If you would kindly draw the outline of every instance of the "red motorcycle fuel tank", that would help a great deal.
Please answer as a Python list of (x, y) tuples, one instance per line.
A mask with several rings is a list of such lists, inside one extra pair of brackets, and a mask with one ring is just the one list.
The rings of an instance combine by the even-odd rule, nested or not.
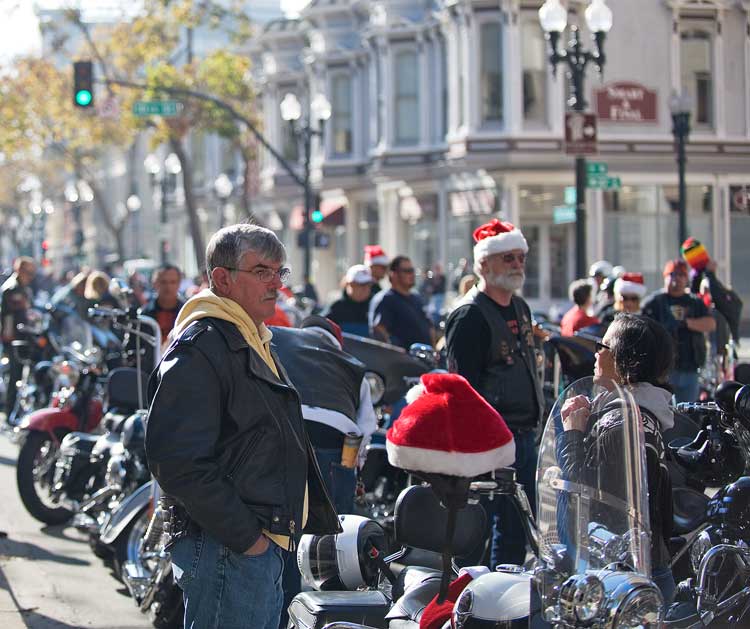
[[(31, 430), (50, 433), (54, 437), (56, 429), (65, 429), (72, 431), (80, 430), (80, 420), (70, 407), (61, 408), (53, 406), (30, 413), (22, 421), (19, 427), (22, 430)], [(94, 399), (89, 402), (89, 415), (87, 425), (82, 429), (86, 432), (91, 432), (101, 421), (103, 414), (103, 405), (100, 400)]]

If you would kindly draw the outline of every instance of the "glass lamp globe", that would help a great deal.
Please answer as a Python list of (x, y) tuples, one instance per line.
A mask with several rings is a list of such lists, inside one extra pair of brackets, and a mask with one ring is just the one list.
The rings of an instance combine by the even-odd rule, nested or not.
[(562, 33), (565, 29), (567, 25), (567, 10), (561, 5), (560, 0), (546, 0), (543, 6), (540, 8), (538, 13), (541, 26), (546, 33), (551, 33), (553, 32)]
[(606, 5), (605, 0), (592, 0), (590, 5), (585, 9), (585, 17), (588, 28), (593, 33), (607, 33), (611, 30), (613, 23), (613, 15), (611, 9)]

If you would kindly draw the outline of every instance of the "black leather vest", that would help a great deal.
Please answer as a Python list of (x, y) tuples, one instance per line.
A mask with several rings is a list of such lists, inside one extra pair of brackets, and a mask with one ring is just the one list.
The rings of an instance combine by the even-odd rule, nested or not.
[(491, 331), (491, 342), (490, 363), (482, 373), (477, 390), (501, 415), (511, 429), (537, 427), (544, 407), (541, 386), (536, 375), (536, 358), (531, 317), (527, 304), (519, 297), (513, 296), (511, 302), (519, 325), (520, 337), (513, 334), (492, 300), (483, 292), (473, 289), (460, 304), (470, 304), (482, 313)]
[(331, 340), (321, 333), (310, 329), (298, 329), (274, 327), (271, 344), (285, 369), (290, 380), (298, 392), (302, 404), (337, 411), (355, 421), (359, 405), (361, 384), (365, 371), (365, 366), (355, 358), (338, 349)]

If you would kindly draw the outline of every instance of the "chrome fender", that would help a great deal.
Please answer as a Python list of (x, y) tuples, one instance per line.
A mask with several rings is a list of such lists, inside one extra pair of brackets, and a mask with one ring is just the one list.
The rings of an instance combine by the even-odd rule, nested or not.
[(114, 512), (111, 515), (102, 527), (100, 534), (100, 541), (106, 545), (112, 545), (126, 527), (142, 513), (148, 507), (151, 500), (153, 479), (140, 487), (123, 501), (119, 508)]

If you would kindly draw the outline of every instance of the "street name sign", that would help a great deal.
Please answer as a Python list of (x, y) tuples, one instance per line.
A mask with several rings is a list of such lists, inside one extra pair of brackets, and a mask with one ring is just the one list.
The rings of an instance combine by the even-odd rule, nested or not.
[(559, 224), (574, 223), (576, 220), (576, 210), (575, 206), (564, 205), (560, 206), (555, 206), (553, 209), (553, 220), (554, 224)]
[(566, 112), (565, 117), (565, 150), (566, 154), (579, 156), (583, 155), (594, 154), (598, 153), (597, 140), (597, 114), (581, 112)]
[(161, 100), (159, 101), (136, 101), (133, 105), (132, 111), (135, 116), (142, 117), (154, 115), (165, 117), (172, 117), (180, 115), (184, 105), (181, 102), (173, 100)]
[(607, 175), (608, 171), (608, 165), (603, 162), (598, 162), (588, 161), (586, 165), (587, 175)]
[(587, 178), (587, 187), (589, 188), (609, 190), (619, 190), (621, 187), (621, 181), (620, 177), (616, 177), (605, 175), (593, 175), (589, 174)]

